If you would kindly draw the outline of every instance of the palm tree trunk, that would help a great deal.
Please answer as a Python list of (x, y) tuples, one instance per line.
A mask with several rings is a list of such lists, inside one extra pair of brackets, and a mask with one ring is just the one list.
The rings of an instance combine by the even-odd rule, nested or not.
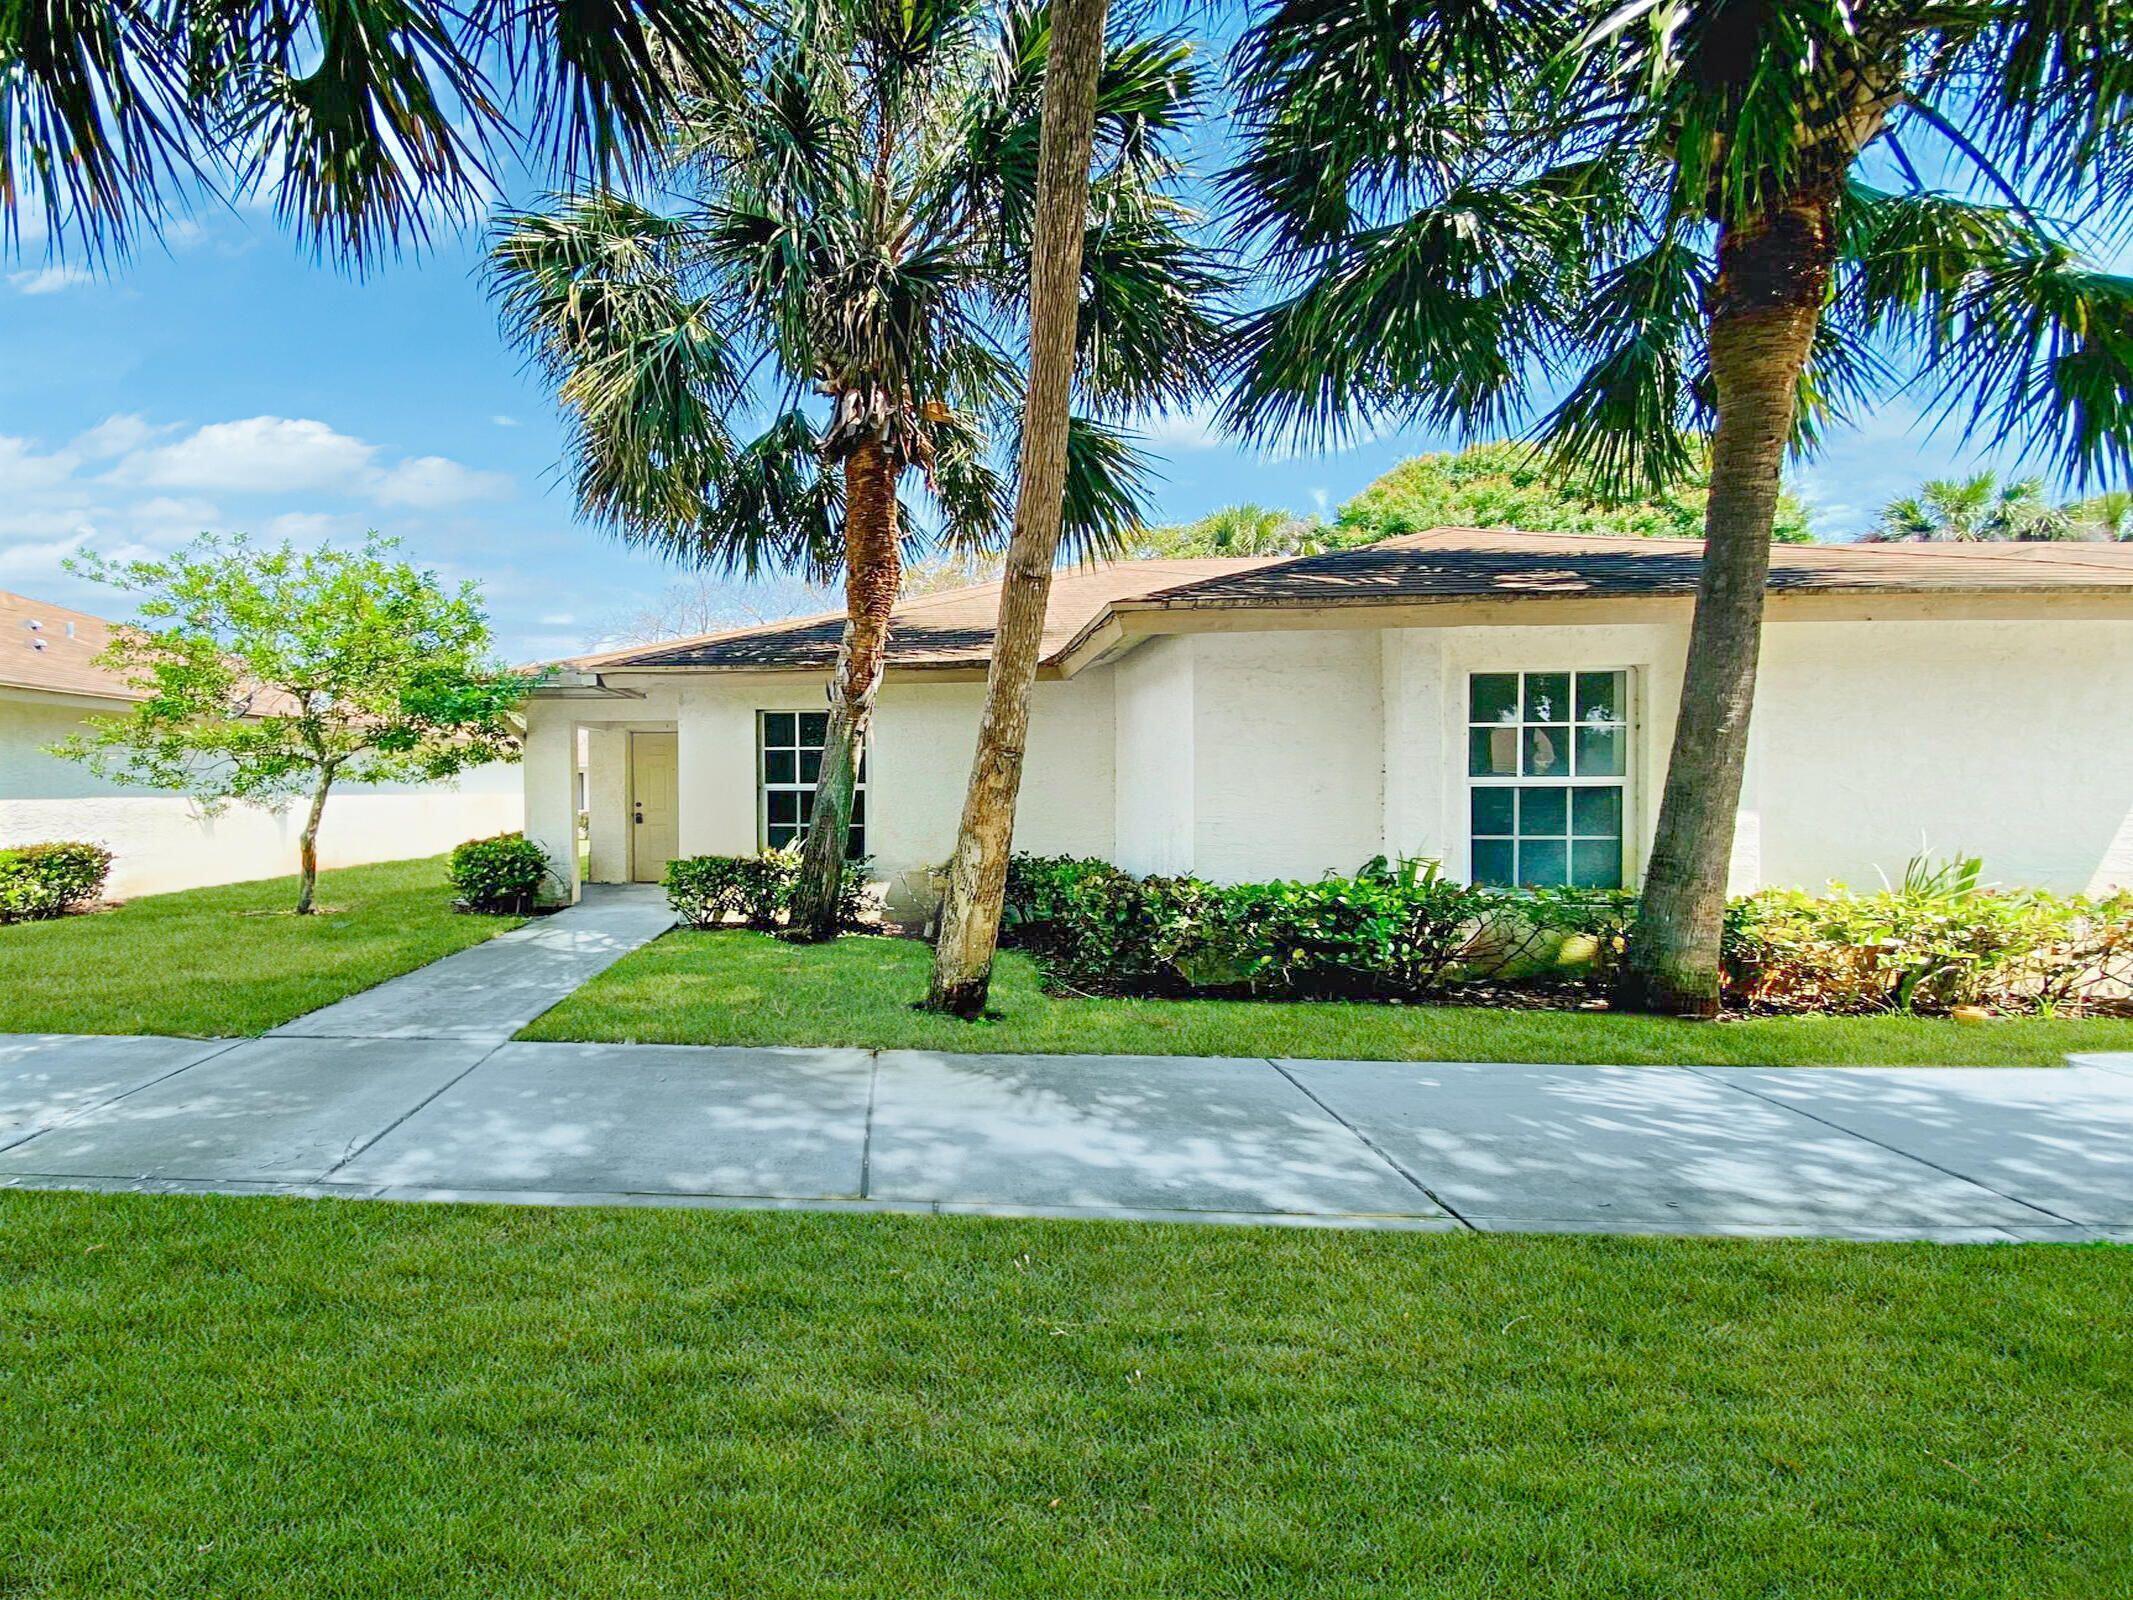
[(1098, 76), (1103, 57), (1106, 0), (1054, 0), (1041, 129), (1031, 277), (1030, 381), (1026, 400), (1016, 518), (1007, 554), (985, 705), (955, 852), (951, 859), (927, 1008), (967, 1017), (982, 1014), (988, 994), (1027, 738), (1030, 700), (1061, 531), (1079, 294)]
[(300, 887), (295, 913), (300, 916), (312, 914), (314, 910), (317, 873), (317, 839), (333, 776), (330, 770), (321, 772), (299, 840), (300, 864)]
[(831, 713), (790, 915), (787, 936), (804, 943), (834, 940), (838, 930), (838, 902), (858, 768), (884, 670), (893, 609), (901, 579), (900, 536), (897, 490), (901, 467), (876, 435), (866, 435), (844, 461), (846, 496), (845, 553), (847, 616), (831, 686)]
[(1835, 257), (1831, 207), (1824, 194), (1802, 195), (1753, 223), (1733, 223), (1722, 231), (1710, 311), (1710, 357), (1717, 398), (1704, 557), (1693, 617), (1680, 706), (1653, 848), (1630, 941), (1620, 1001), (1631, 1008), (1698, 1016), (1715, 1015), (1720, 999), (1719, 945), (1757, 669), (1774, 517), (1784, 455), (1792, 436), (1799, 382), (1810, 356)]

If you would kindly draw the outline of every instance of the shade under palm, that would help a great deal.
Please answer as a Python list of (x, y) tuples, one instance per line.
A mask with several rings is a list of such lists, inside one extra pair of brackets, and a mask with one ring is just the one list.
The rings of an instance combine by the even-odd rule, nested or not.
[[(493, 280), (507, 328), (550, 374), (573, 426), (571, 465), (580, 507), (624, 537), (697, 565), (843, 571), (848, 611), (792, 925), (803, 938), (831, 935), (855, 775), (883, 670), (904, 545), (918, 522), (906, 494), (930, 501), (932, 536), (955, 549), (992, 547), (1002, 537), (1023, 382), (1021, 325), (1047, 36), (1043, 11), (948, 0), (833, 0), (779, 17), (739, 90), (690, 99), (675, 127), (664, 204), (591, 193), (500, 219), (492, 247)], [(1193, 113), (1197, 84), (1185, 46), (1160, 33), (1113, 41), (1100, 82), (1097, 178), (1092, 186), (1079, 342), (1081, 396), (1114, 420), (1205, 393), (1211, 371), (1215, 277), (1188, 237), (1166, 145)], [(1140, 522), (1142, 462), (1125, 432), (1093, 415), (1076, 422), (1065, 520), (1083, 550), (1105, 550)]]
[[(1538, 438), (1563, 461), (1625, 494), (1679, 477), (1711, 435), (1706, 549), (1676, 733), (1629, 959), (1631, 1001), (1698, 1013), (1716, 1007), (1718, 945), (1782, 460), (1857, 401), (1891, 386), (1890, 354), (1917, 355), (1923, 393), (1956, 422), (2019, 437), (2077, 477), (2133, 463), (2133, 280), (2090, 269), (2032, 207), (2108, 227), (2133, 175), (2133, 6), (2077, 0), (1284, 0), (1266, 10), (1240, 46), (1244, 156), (1229, 178), (1231, 212), (1280, 280), (1280, 296), (1252, 319), (1231, 418), (1254, 433), (1318, 436), (1361, 422), (1494, 428), (1538, 414)], [(1927, 189), (1911, 151), (1925, 142), (1973, 167), (1991, 203)]]

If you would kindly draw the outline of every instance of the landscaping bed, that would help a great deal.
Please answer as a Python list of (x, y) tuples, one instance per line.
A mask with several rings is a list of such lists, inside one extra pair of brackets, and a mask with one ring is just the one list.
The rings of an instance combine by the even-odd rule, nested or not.
[(362, 865), (320, 874), (317, 915), (294, 917), (296, 879), (283, 877), (142, 897), (106, 911), (0, 926), (0, 1033), (164, 1034), (210, 1037), (256, 1034), (519, 925), (522, 917), (456, 913), (441, 858)]
[(1900, 1016), (1759, 1017), (1704, 1023), (1586, 1011), (1320, 1002), (1080, 998), (1047, 992), (1034, 961), (1022, 952), (1002, 952), (994, 977), (991, 1020), (968, 1023), (911, 1009), (925, 990), (931, 950), (918, 940), (851, 934), (829, 945), (794, 946), (762, 932), (676, 930), (628, 956), (523, 1030), (520, 1038), (731, 1045), (850, 1046), (976, 1052), (1092, 1053), (1638, 1064), (2056, 1066), (2069, 1051), (2133, 1051), (2133, 1019), (2017, 1018), (1969, 1027), (1943, 1018)]
[(0, 1416), (12, 1453), (0, 1486), (0, 1569), (19, 1596), (654, 1597), (1341, 1595), (1463, 1597), (2095, 1597), (2133, 1590), (2132, 1252), (2123, 1247), (1969, 1247), (1409, 1235), (1032, 1221), (427, 1206), (266, 1199), (0, 1194)]

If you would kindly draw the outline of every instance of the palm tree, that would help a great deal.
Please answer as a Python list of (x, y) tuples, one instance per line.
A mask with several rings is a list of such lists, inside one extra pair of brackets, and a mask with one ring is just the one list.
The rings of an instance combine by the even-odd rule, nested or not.
[[(1045, 12), (1017, 4), (988, 10), (966, 0), (827, 0), (785, 18), (739, 85), (685, 102), (676, 118), (663, 205), (594, 192), (500, 219), (491, 256), (505, 326), (547, 372), (573, 422), (572, 465), (580, 507), (621, 535), (705, 567), (843, 572), (847, 613), (791, 927), (796, 938), (831, 938), (855, 777), (883, 668), (906, 540), (917, 536), (905, 490), (923, 490), (948, 549), (992, 549), (1000, 540), (1026, 371), (1018, 331), (1030, 284), (1032, 209), (1048, 44)], [(1080, 214), (1092, 241), (1082, 275), (1077, 367), (1087, 399), (1122, 411), (1206, 392), (1212, 370), (1214, 277), (1189, 240), (1165, 146), (1191, 117), (1198, 88), (1187, 50), (1176, 36), (1158, 32), (1115, 42), (1101, 61), (1097, 129), (1106, 167)], [(1107, 551), (1140, 522), (1142, 460), (1122, 431), (1091, 416), (1074, 420), (1064, 483), (1065, 525), (1079, 550)]]
[(2102, 540), (2123, 541), (2133, 540), (2133, 491), (2115, 489), (2101, 492), (2070, 507), (2071, 514), (2079, 537)]
[(1875, 527), (1863, 537), (1870, 542), (1928, 541), (2053, 540), (2075, 537), (2074, 519), (2067, 508), (2052, 504), (2043, 492), (2043, 479), (2034, 476), (2004, 483), (1989, 469), (1967, 477), (1926, 480), (1914, 494), (1897, 497), (1885, 504)]
[(104, 255), (154, 233), (197, 194), (272, 192), (277, 213), (315, 247), (356, 263), (425, 234), (433, 215), (465, 212), (487, 189), (501, 155), (539, 155), (577, 173), (622, 168), (653, 147), (677, 103), (675, 84), (726, 82), (740, 51), (742, 0), (621, 0), (591, 10), (558, 3), (459, 5), (413, 0), (106, 0), (97, 4), (13, 4), (0, 8), (0, 231), (10, 247), (22, 240), (26, 218), (58, 250)]
[(1137, 558), (1290, 556), (1318, 554), (1329, 548), (1330, 531), (1320, 519), (1248, 503), (1219, 508), (1192, 523), (1149, 529), (1133, 541), (1130, 553)]
[[(1720, 920), (1751, 707), (1781, 462), (1894, 379), (1888, 357), (1911, 354), (1941, 416), (2015, 437), (2078, 478), (2133, 456), (2133, 280), (2096, 271), (2032, 207), (2049, 207), (2076, 230), (2120, 203), (2133, 176), (2133, 7), (2089, 0), (1563, 0), (1277, 0), (1239, 42), (1241, 156), (1226, 181), (1228, 211), (1275, 276), (1276, 298), (1247, 320), (1228, 421), (1249, 433), (1319, 439), (1362, 421), (1491, 429), (1536, 414), (1536, 441), (1623, 495), (1680, 477), (1710, 434), (1706, 548), (1671, 759), (1627, 966), (1625, 1003), (1705, 1015), (1716, 1007)], [(1990, 201), (1927, 189), (1914, 154), (1930, 142), (1973, 168)]]

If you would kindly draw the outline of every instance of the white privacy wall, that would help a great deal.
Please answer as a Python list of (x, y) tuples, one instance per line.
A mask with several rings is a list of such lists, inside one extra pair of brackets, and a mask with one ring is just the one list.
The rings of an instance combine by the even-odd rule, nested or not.
[(1113, 679), (1116, 705), (1115, 863), (1135, 874), (1179, 874), (1191, 871), (1194, 863), (1195, 736), (1193, 639), (1156, 637), (1111, 666), (1083, 674)]
[[(43, 748), (75, 731), (88, 708), (0, 696), (0, 846), (65, 839), (100, 843), (115, 853), (108, 889), (116, 898), (295, 873), (304, 812), (301, 804), (279, 812), (252, 805), (233, 805), (212, 816), (182, 796), (111, 783), (78, 764), (46, 755)], [(329, 798), (319, 837), (320, 864), (328, 868), (438, 854), (467, 839), (507, 831), (522, 825), (522, 781), (515, 767), (491, 766), (466, 774), (453, 785), (339, 785)]]

